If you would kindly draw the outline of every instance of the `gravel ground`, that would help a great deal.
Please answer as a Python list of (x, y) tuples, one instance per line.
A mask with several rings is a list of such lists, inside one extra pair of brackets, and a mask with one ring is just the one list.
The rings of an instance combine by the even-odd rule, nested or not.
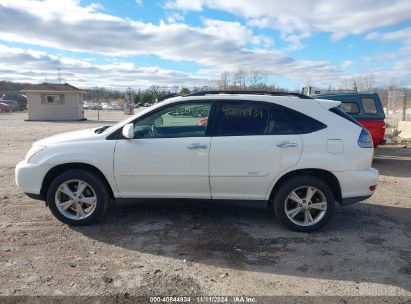
[[(308, 234), (292, 232), (280, 226), (263, 206), (229, 202), (145, 201), (118, 205), (93, 226), (72, 228), (56, 221), (43, 203), (30, 199), (20, 192), (14, 181), (14, 167), (24, 156), (33, 141), (57, 133), (101, 125), (106, 122), (94, 120), (97, 113), (90, 111), (85, 114), (90, 120), (82, 122), (25, 122), (26, 113), (0, 113), (0, 295), (195, 295), (240, 295), (263, 296), (281, 295), (308, 296), (394, 296), (391, 300), (397, 304), (411, 297), (411, 149), (383, 147), (375, 150), (374, 166), (382, 173), (375, 196), (365, 202), (342, 208), (338, 206), (334, 217), (326, 227), (318, 233)], [(110, 122), (124, 118), (121, 112), (102, 112), (100, 118)]]

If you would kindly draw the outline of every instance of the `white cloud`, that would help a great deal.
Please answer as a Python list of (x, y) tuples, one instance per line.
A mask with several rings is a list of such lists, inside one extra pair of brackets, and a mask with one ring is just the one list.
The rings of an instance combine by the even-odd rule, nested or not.
[(403, 54), (411, 56), (411, 27), (409, 27), (397, 31), (380, 33), (382, 32), (372, 32), (366, 35), (366, 39), (372, 40), (391, 41), (397, 41), (403, 44), (403, 47), (399, 49)]
[(378, 54), (367, 56), (363, 56), (362, 59), (367, 62), (379, 62), (392, 60), (396, 58), (396, 54), (388, 53), (380, 53), (382, 54)]
[[(266, 75), (304, 81), (308, 78), (317, 85), (328, 85), (348, 76), (343, 71), (354, 63), (346, 60), (339, 66), (334, 66), (326, 61), (316, 61), (290, 58), (274, 47), (274, 42), (270, 37), (254, 34), (254, 27), (269, 27), (279, 29), (282, 39), (290, 43), (290, 48), (302, 48), (301, 40), (318, 31), (331, 32), (336, 39), (348, 34), (362, 33), (410, 19), (410, 15), (405, 8), (404, 1), (394, 0), (388, 8), (388, 0), (368, 0), (356, 4), (351, 0), (339, 2), (321, 0), (309, 1), (297, 0), (293, 4), (267, 0), (189, 0), (170, 1), (167, 6), (187, 10), (201, 10), (205, 5), (240, 15), (247, 19), (247, 24), (203, 18), (201, 26), (190, 26), (183, 23), (184, 15), (179, 11), (167, 12), (169, 21), (155, 24), (117, 17), (103, 12), (100, 5), (81, 6), (77, 0), (56, 1), (0, 0), (0, 36), (2, 40), (51, 47), (56, 49), (102, 54), (113, 59), (112, 64), (94, 64), (89, 60), (80, 60), (64, 55), (54, 56), (43, 52), (0, 46), (0, 78), (24, 81), (43, 81), (46, 75), (55, 75), (57, 67), (62, 68), (62, 77), (73, 84), (117, 86), (121, 87), (134, 86), (142, 87), (152, 84), (169, 85), (173, 84), (196, 85), (204, 84), (223, 71), (234, 71), (239, 69), (256, 70)], [(200, 67), (196, 74), (155, 67), (139, 67), (129, 61), (128, 56), (154, 55), (167, 60), (197, 63)], [(390, 33), (371, 32), (366, 39), (393, 40), (404, 41), (403, 53), (411, 49), (410, 28)], [(401, 77), (409, 77), (409, 61), (403, 60), (393, 65), (391, 70), (373, 68), (373, 72), (382, 79), (395, 74)]]
[(345, 69), (353, 65), (353, 61), (349, 60), (344, 61), (341, 65), (341, 68), (344, 69)]
[(224, 40), (229, 41), (240, 46), (243, 46), (249, 43), (256, 45), (264, 44), (267, 45), (273, 45), (273, 41), (269, 37), (261, 35), (256, 36), (250, 29), (242, 25), (238, 22), (232, 22), (210, 19), (203, 19), (204, 26), (203, 32), (212, 36), (217, 37)]
[[(155, 55), (167, 60), (178, 61), (191, 61), (203, 66), (201, 68), (217, 71), (232, 71), (241, 68), (249, 70), (257, 70), (269, 75), (301, 80), (310, 79), (320, 81), (330, 81), (339, 77), (343, 73), (340, 68), (332, 66), (326, 61), (297, 60), (283, 55), (272, 47), (274, 42), (266, 36), (256, 35), (247, 27), (239, 23), (208, 19), (203, 19), (203, 27), (195, 27), (180, 23), (169, 24), (161, 21), (159, 25), (112, 16), (99, 11), (99, 6), (93, 5), (82, 8), (77, 1), (32, 1), (22, 0), (18, 2), (9, 0), (1, 0), (0, 5), (0, 16), (1, 24), (0, 31), (1, 39), (6, 40), (51, 47), (63, 50), (78, 51), (103, 54), (108, 56)], [(59, 63), (64, 69), (64, 61)]]
[[(17, 3), (10, 0), (3, 0), (0, 4), (0, 19), (2, 23), (0, 33), (3, 40), (34, 44), (75, 51), (89, 51), (111, 56), (128, 55), (154, 54), (166, 59), (177, 60), (196, 60), (196, 56), (249, 43), (255, 44), (266, 43), (270, 39), (266, 37), (254, 35), (251, 31), (238, 23), (215, 20), (205, 19), (203, 27), (195, 27), (180, 23), (174, 24), (167, 24), (162, 22), (158, 25), (121, 18), (96, 11), (96, 6), (80, 7), (75, 0), (59, 1), (31, 1), (23, 0)], [(238, 36), (223, 36), (225, 34)]]
[(43, 82), (47, 77), (49, 81), (54, 81), (57, 77), (57, 68), (61, 68), (61, 74), (63, 81), (82, 87), (94, 86), (95, 85), (118, 88), (131, 86), (135, 88), (147, 87), (153, 84), (167, 86), (177, 85), (182, 84), (191, 86), (202, 85), (209, 82), (208, 78), (194, 76), (178, 71), (156, 67), (136, 67), (133, 63), (124, 61), (110, 64), (92, 64), (87, 61), (68, 57), (48, 55), (46, 52), (40, 52), (29, 49), (11, 48), (0, 44), (0, 79), (13, 81), (28, 82)]
[(185, 20), (185, 16), (182, 14), (178, 12), (171, 12), (173, 13), (168, 13), (167, 21), (170, 23), (179, 23), (184, 21)]
[(411, 66), (411, 27), (410, 27), (399, 30), (390, 32), (372, 32), (366, 35), (366, 39), (372, 40), (389, 41), (396, 41), (402, 44), (402, 46), (396, 54), (389, 53), (387, 54), (380, 54), (370, 58), (366, 58), (364, 59), (379, 60), (383, 60), (396, 59), (395, 63), (391, 67), (390, 69), (377, 68), (379, 73), (384, 76), (387, 81), (393, 79), (410, 84), (411, 84), (411, 71), (409, 67)]
[(279, 30), (284, 40), (291, 42), (296, 47), (301, 47), (300, 40), (309, 36), (313, 31), (328, 32), (332, 34), (333, 39), (340, 39), (350, 34), (361, 34), (384, 27), (411, 21), (410, 6), (409, 0), (348, 0), (342, 1), (314, 0), (310, 1), (302, 0), (289, 1), (259, 0), (169, 0), (166, 7), (176, 9), (201, 11), (205, 6), (211, 8), (229, 12), (248, 19), (251, 25), (267, 28), (273, 28)]

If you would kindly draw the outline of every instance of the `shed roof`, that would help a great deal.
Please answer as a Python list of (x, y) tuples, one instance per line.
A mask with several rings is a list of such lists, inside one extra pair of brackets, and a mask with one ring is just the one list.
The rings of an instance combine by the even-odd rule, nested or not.
[(80, 92), (82, 91), (78, 88), (73, 86), (67, 83), (62, 84), (52, 83), (43, 83), (41, 84), (33, 85), (22, 90), (23, 91), (51, 91), (76, 92)]

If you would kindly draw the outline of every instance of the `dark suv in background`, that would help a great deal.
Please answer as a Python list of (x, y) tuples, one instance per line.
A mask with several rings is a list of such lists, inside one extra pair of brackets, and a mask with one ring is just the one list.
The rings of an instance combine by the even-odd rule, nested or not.
[(373, 140), (374, 146), (384, 143), (385, 128), (385, 121), (384, 123), (385, 116), (382, 104), (378, 94), (376, 93), (342, 93), (338, 94), (327, 94), (315, 95), (315, 98), (322, 99), (327, 99), (341, 101), (340, 108), (355, 119), (369, 131)]

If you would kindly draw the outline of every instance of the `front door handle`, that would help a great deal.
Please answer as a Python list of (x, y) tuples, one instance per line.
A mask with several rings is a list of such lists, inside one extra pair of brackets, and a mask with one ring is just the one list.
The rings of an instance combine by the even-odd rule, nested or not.
[(297, 143), (293, 143), (286, 141), (280, 143), (279, 144), (278, 142), (277, 147), (284, 148), (288, 148), (297, 147), (298, 145)]
[(206, 145), (197, 143), (193, 143), (195, 144), (192, 144), (188, 146), (187, 145), (187, 149), (194, 150), (206, 149), (209, 147)]

